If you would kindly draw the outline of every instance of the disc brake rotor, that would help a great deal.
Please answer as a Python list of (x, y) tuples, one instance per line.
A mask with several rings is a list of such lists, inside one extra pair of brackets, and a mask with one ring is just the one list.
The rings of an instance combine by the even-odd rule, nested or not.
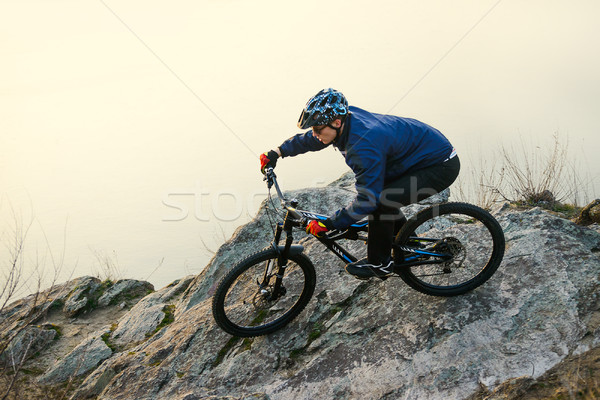
[(258, 289), (253, 298), (252, 301), (253, 306), (257, 309), (267, 309), (272, 307), (281, 297), (285, 295), (286, 291), (285, 287), (281, 287), (277, 296), (274, 299), (273, 292), (273, 286), (266, 286)]
[(434, 246), (436, 251), (448, 253), (452, 254), (452, 258), (442, 263), (444, 272), (451, 272), (451, 268), (460, 268), (466, 258), (466, 250), (459, 239), (452, 237), (445, 238)]

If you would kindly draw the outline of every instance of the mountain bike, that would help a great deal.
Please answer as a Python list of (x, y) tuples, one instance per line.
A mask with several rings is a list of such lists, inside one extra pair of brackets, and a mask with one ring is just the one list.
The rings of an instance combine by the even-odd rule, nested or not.
[[(316, 281), (315, 267), (303, 250), (303, 246), (293, 243), (293, 228), (304, 229), (309, 221), (327, 219), (325, 215), (297, 209), (297, 200), (287, 200), (282, 193), (273, 170), (269, 168), (264, 173), (269, 191), (268, 200), (273, 201), (270, 190), (274, 186), (284, 212), (283, 221), (277, 224), (271, 245), (239, 262), (223, 277), (216, 289), (212, 303), (212, 310), (215, 321), (225, 331), (237, 337), (250, 337), (268, 334), (279, 330), (299, 315), (309, 302), (314, 292)], [(489, 212), (472, 204), (451, 202), (429, 207), (417, 213), (402, 226), (393, 243), (394, 274), (415, 290), (432, 296), (454, 296), (463, 294), (480, 286), (492, 276), (500, 265), (505, 249), (505, 241), (502, 229), (497, 221)], [(345, 230), (333, 230), (315, 238), (346, 263), (358, 260), (338, 243), (341, 239), (367, 241), (368, 220), (356, 222)], [(285, 236), (284, 244), (280, 244), (283, 232)]]

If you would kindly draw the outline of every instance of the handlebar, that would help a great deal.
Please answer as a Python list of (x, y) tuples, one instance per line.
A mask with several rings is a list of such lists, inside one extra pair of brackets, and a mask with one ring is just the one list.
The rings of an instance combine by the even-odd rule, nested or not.
[(274, 185), (278, 196), (280, 200), (284, 206), (287, 204), (287, 200), (283, 195), (277, 182), (276, 176), (274, 172), (272, 167), (270, 167), (265, 170), (265, 176), (263, 180), (267, 181), (267, 185), (269, 189)]

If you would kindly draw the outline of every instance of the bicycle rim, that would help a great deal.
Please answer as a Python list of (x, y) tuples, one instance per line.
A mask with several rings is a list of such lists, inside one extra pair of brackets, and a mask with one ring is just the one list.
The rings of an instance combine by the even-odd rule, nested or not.
[[(499, 266), (504, 252), (504, 236), (500, 226), (490, 213), (476, 206), (463, 203), (449, 203), (424, 210), (417, 215), (416, 219), (407, 223), (398, 236), (397, 242), (414, 251), (400, 255), (398, 250), (394, 253), (398, 264), (403, 257), (403, 262), (422, 263), (415, 265), (398, 268), (398, 273), (407, 284), (419, 291), (427, 294), (439, 296), (452, 296), (462, 294), (479, 286), (489, 279)], [(445, 256), (419, 254), (419, 251), (440, 254)]]

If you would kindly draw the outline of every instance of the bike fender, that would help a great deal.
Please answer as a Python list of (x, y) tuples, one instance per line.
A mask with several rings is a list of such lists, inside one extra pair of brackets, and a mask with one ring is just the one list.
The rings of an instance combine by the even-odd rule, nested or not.
[[(304, 248), (302, 245), (291, 245), (289, 249), (289, 254), (292, 255), (297, 255), (302, 253)], [(284, 245), (280, 245), (276, 247), (278, 252), (279, 253), (283, 252), (283, 251), (285, 247)]]

